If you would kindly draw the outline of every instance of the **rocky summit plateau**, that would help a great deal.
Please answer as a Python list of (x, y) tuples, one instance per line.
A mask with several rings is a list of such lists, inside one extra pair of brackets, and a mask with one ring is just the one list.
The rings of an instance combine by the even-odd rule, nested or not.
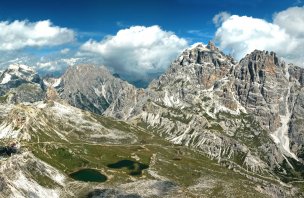
[(88, 197), (92, 198), (105, 197), (175, 197), (255, 197), (304, 197), (304, 69), (292, 64), (287, 64), (273, 52), (255, 50), (238, 61), (220, 51), (213, 43), (209, 41), (208, 45), (196, 44), (182, 52), (171, 64), (167, 71), (158, 78), (153, 80), (146, 89), (139, 89), (109, 72), (106, 67), (89, 64), (70, 66), (60, 78), (43, 78), (29, 66), (18, 64), (10, 64), (0, 75), (0, 197)]

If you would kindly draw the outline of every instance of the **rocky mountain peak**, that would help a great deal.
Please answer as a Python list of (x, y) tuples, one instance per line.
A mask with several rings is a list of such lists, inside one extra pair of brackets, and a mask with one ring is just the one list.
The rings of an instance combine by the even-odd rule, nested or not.
[(276, 78), (280, 81), (285, 79), (286, 77), (287, 79), (287, 73), (288, 73), (286, 64), (277, 57), (276, 53), (272, 52), (258, 50), (254, 50), (252, 53), (248, 54), (242, 59), (240, 60), (239, 67), (241, 68), (240, 72), (237, 68), (236, 73), (238, 76), (239, 74), (238, 78), (242, 79), (246, 78), (252, 82), (264, 83), (262, 82), (264, 82), (266, 78)]
[(222, 52), (210, 41), (208, 45), (198, 44), (187, 50), (182, 54), (187, 55), (182, 57), (184, 57), (184, 63), (190, 62), (191, 63), (202, 64), (206, 65), (209, 64), (213, 65), (218, 68), (225, 65), (229, 62), (233, 62), (233, 61), (232, 57), (226, 55)]
[(113, 76), (104, 66), (86, 65), (76, 65), (68, 68), (64, 75), (61, 78), (60, 82), (56, 88), (61, 98), (67, 101), (72, 105), (79, 108), (91, 111), (98, 114), (103, 114), (103, 113), (119, 118), (125, 118), (125, 116), (129, 116), (132, 107), (137, 99), (137, 89), (132, 85), (120, 79)]
[(24, 72), (36, 73), (34, 69), (26, 65), (17, 63), (13, 63), (15, 64), (10, 64), (8, 68), (8, 70), (10, 70)]
[(109, 78), (112, 78), (113, 76), (110, 72), (105, 66), (101, 65), (98, 66), (93, 64), (79, 64), (81, 65), (71, 66), (67, 69), (66, 73), (69, 72), (84, 72), (89, 73), (96, 72), (100, 75), (105, 76)]
[(286, 67), (288, 67), (287, 73), (288, 71), (288, 77), (291, 78), (292, 78), (299, 82), (299, 83), (303, 88), (304, 84), (304, 68), (296, 66), (292, 64), (290, 64)]
[(207, 47), (209, 49), (212, 51), (219, 51), (219, 50), (212, 41), (209, 41)]
[(171, 65), (167, 72), (161, 76), (158, 80), (153, 81), (150, 85), (150, 87), (161, 87), (165, 86), (169, 87), (177, 81), (184, 82), (184, 85), (190, 85), (194, 87), (198, 86), (202, 88), (211, 88), (217, 80), (221, 79), (229, 73), (235, 63), (231, 57), (226, 55), (222, 52), (211, 42), (207, 45), (200, 43), (195, 44), (191, 47), (185, 50)]
[(246, 56), (246, 57), (239, 62), (242, 63), (243, 61), (248, 62), (246, 61), (253, 63), (258, 63), (257, 66), (261, 66), (261, 68), (264, 68), (275, 69), (275, 67), (282, 67), (286, 64), (280, 60), (277, 56), (275, 52), (271, 52), (258, 50), (254, 50), (253, 52), (247, 55)]
[(0, 84), (4, 85), (5, 84), (11, 83), (17, 81), (37, 82), (41, 81), (40, 80), (40, 78), (38, 74), (33, 69), (28, 66), (21, 64), (12, 64), (4, 71), (3, 72), (0, 77)]
[(45, 86), (42, 80), (35, 70), (28, 66), (21, 64), (11, 64), (0, 76), (0, 96), (7, 97), (9, 102), (15, 103), (24, 102), (32, 102), (40, 100), (43, 100), (45, 93)]
[[(68, 85), (71, 89), (73, 88), (77, 88), (81, 87), (86, 86), (87, 83), (98, 83), (103, 84), (109, 81), (110, 81), (117, 79), (108, 71), (106, 67), (102, 66), (98, 66), (90, 64), (81, 64), (83, 65), (70, 66), (66, 71), (62, 77), (61, 84), (67, 88)], [(74, 84), (70, 84), (73, 80)], [(116, 80), (120, 81), (119, 79)]]

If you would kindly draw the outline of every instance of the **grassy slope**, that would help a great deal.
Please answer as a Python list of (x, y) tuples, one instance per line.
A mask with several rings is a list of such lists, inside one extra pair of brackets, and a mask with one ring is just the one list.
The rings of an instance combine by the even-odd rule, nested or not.
[[(251, 197), (264, 197), (258, 193), (252, 186), (263, 185), (259, 182), (255, 182), (218, 164), (206, 157), (187, 148), (171, 144), (161, 138), (150, 133), (142, 128), (130, 125), (120, 121), (116, 121), (110, 118), (100, 116), (92, 115), (99, 122), (108, 129), (119, 130), (129, 133), (135, 134), (138, 140), (135, 144), (104, 144), (106, 143), (98, 144), (82, 140), (76, 136), (69, 136), (68, 142), (62, 139), (52, 131), (43, 131), (39, 130), (34, 133), (30, 142), (23, 142), (24, 147), (32, 151), (35, 156), (62, 171), (68, 174), (82, 168), (94, 168), (99, 170), (108, 177), (107, 185), (117, 185), (122, 183), (134, 181), (136, 179), (153, 178), (149, 171), (152, 171), (163, 178), (173, 181), (182, 187), (188, 192), (187, 187), (198, 185), (204, 180), (211, 184), (210, 185), (203, 182), (204, 187), (200, 187), (200, 191), (196, 193), (210, 196), (223, 196), (228, 193), (231, 194), (237, 193), (240, 197), (244, 196)], [(108, 168), (108, 164), (114, 163), (126, 159), (137, 161), (150, 166), (148, 169), (144, 170), (142, 175), (138, 176), (130, 176), (130, 172), (127, 168), (117, 169)], [(40, 183), (46, 182), (43, 179)], [(194, 195), (190, 192), (189, 196)], [(54, 125), (59, 123), (53, 123)]]

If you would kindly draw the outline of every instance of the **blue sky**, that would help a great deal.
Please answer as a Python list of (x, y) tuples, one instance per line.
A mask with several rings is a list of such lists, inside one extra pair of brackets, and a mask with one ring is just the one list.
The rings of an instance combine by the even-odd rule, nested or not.
[[(106, 64), (110, 70), (117, 73), (122, 72), (126, 79), (134, 78), (140, 80), (144, 80), (152, 78), (165, 70), (173, 59), (185, 48), (196, 42), (206, 43), (210, 40), (214, 40), (222, 50), (233, 55), (238, 59), (254, 48), (259, 48), (263, 50), (276, 50), (283, 58), (300, 64), (304, 62), (303, 57), (294, 52), (300, 48), (294, 44), (285, 50), (267, 41), (278, 40), (285, 45), (288, 40), (303, 41), (302, 30), (294, 26), (301, 26), (298, 18), (304, 15), (303, 0), (297, 0), (253, 0), (249, 1), (235, 0), (153, 0), (149, 1), (139, 0), (34, 0), (12, 0), (1, 2), (0, 11), (0, 49), (4, 55), (0, 60), (0, 66), (4, 67), (13, 60), (23, 61), (34, 66), (39, 70), (46, 72), (63, 72), (68, 63), (83, 62), (101, 64)], [(139, 36), (154, 38), (150, 43), (142, 45), (137, 42), (129, 43), (127, 37), (135, 33), (134, 41)], [(230, 39), (239, 31), (246, 32), (243, 40), (234, 40)], [(130, 58), (116, 62), (116, 57), (111, 53), (121, 53)], [(159, 50), (153, 57), (143, 58), (148, 49)], [(48, 33), (36, 29), (43, 26), (48, 27), (50, 32), (54, 31), (53, 35), (43, 36)], [(123, 53), (127, 50), (139, 52), (137, 54)], [(217, 14), (220, 20), (216, 25), (214, 18)], [(165, 45), (164, 40), (169, 40), (172, 47)], [(68, 61), (63, 62), (59, 59), (74, 59), (74, 62)], [(292, 27), (288, 22), (290, 20), (297, 24)], [(126, 30), (120, 36), (116, 34), (121, 30)], [(115, 42), (125, 43), (123, 46), (117, 46)], [(255, 28), (247, 27), (245, 23), (250, 23)], [(154, 43), (164, 42), (161, 47)], [(159, 63), (151, 59), (162, 59)], [(8, 35), (13, 35), (11, 40), (7, 39)], [(269, 35), (265, 29), (274, 33)], [(134, 26), (142, 28), (129, 29)], [(20, 23), (13, 24), (17, 19)], [(127, 44), (133, 47), (128, 49)], [(157, 57), (162, 55), (168, 58)], [(263, 26), (264, 30), (258, 29)], [(178, 37), (173, 39), (172, 35)], [(145, 32), (143, 35), (138, 32)], [(254, 47), (252, 43), (257, 43)], [(169, 52), (164, 51), (168, 48)]]
[[(141, 0), (26, 0), (11, 0), (1, 2), (0, 11), (0, 19), (4, 21), (22, 20), (26, 19), (30, 21), (51, 20), (55, 25), (72, 28), (79, 33), (78, 39), (81, 41), (90, 37), (92, 38), (101, 39), (108, 34), (115, 34), (119, 29), (134, 25), (143, 25), (145, 26), (158, 25), (167, 30), (174, 31), (177, 35), (198, 41), (206, 42), (210, 39), (212, 39), (216, 29), (212, 21), (213, 16), (220, 12), (225, 11), (235, 14), (251, 16), (268, 20), (271, 20), (273, 13), (278, 12), (292, 6), (304, 4), (300, 1), (292, 0), (253, 0), (249, 1), (235, 0), (154, 0), (149, 1)], [(199, 31), (198, 35), (188, 34), (190, 30), (195, 30)]]

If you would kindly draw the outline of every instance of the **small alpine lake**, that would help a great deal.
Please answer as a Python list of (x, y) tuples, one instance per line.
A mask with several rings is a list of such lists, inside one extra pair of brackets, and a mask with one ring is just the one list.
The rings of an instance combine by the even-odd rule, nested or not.
[(70, 174), (68, 175), (75, 180), (86, 182), (105, 182), (107, 179), (107, 177), (99, 172), (98, 170), (94, 169), (89, 169), (85, 168), (87, 169), (81, 169), (77, 171)]
[(143, 174), (142, 173), (142, 170), (149, 168), (149, 165), (144, 164), (139, 162), (131, 161), (133, 160), (122, 160), (115, 163), (107, 165), (108, 168), (116, 169), (127, 168), (129, 170), (129, 174), (134, 176)]

